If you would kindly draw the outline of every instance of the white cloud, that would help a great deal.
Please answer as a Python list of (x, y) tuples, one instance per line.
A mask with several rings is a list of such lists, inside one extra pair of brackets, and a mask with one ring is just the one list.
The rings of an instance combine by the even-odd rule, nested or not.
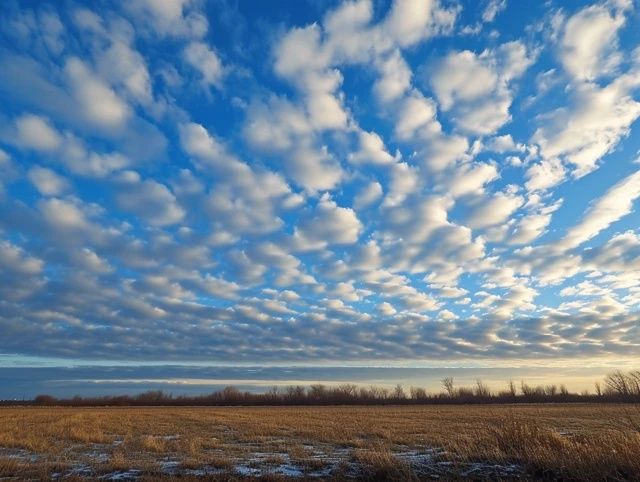
[(197, 3), (192, 0), (134, 0), (126, 5), (137, 17), (141, 21), (150, 23), (158, 34), (163, 35), (197, 37), (201, 37), (208, 31), (208, 23), (206, 18), (200, 13), (196, 11), (187, 11), (187, 7), (191, 4)]
[(63, 141), (62, 137), (46, 118), (31, 114), (26, 114), (21, 116), (15, 121), (18, 141), (21, 145), (40, 151), (53, 151), (59, 148)]
[(477, 205), (473, 206), (466, 220), (467, 225), (475, 229), (479, 229), (497, 225), (508, 220), (512, 215), (524, 202), (523, 198), (519, 196), (501, 192), (496, 194), (489, 199), (483, 199), (479, 200)]
[[(290, 30), (277, 44), (274, 52), (276, 73), (290, 81), (300, 92), (305, 111), (297, 116), (307, 118), (294, 127), (267, 135), (272, 129), (274, 115), (265, 121), (256, 121), (255, 116), (249, 116), (249, 126), (245, 131), (253, 142), (264, 140), (273, 146), (291, 144), (300, 139), (291, 136), (291, 132), (300, 132), (305, 124), (315, 132), (345, 128), (350, 118), (337, 91), (342, 82), (342, 75), (335, 65), (342, 63), (373, 61), (379, 67), (383, 76), (374, 89), (384, 102), (398, 98), (408, 87), (409, 69), (394, 70), (402, 67), (403, 61), (397, 48), (410, 46), (438, 32), (449, 29), (455, 20), (458, 10), (441, 8), (437, 2), (411, 1), (394, 2), (386, 17), (376, 25), (370, 25), (373, 9), (370, 1), (362, 0), (354, 3), (345, 3), (325, 16), (323, 37), (321, 25), (316, 24)], [(337, 169), (330, 169), (331, 156), (319, 155), (323, 151), (308, 152), (313, 142), (307, 134), (303, 153), (311, 158), (312, 172), (308, 175), (309, 168), (303, 169), (300, 148), (293, 150), (288, 156), (292, 176), (310, 190), (332, 188), (342, 177)], [(424, 113), (416, 111), (421, 107), (416, 105), (412, 112), (406, 112), (396, 129), (400, 137), (408, 137), (435, 114), (434, 108), (424, 120)], [(310, 186), (312, 179), (326, 179), (322, 185)], [(405, 111), (414, 107), (405, 103)]]
[(131, 160), (127, 157), (117, 152), (105, 153), (91, 152), (80, 139), (70, 136), (66, 136), (64, 144), (58, 154), (59, 160), (63, 164), (74, 173), (84, 176), (99, 177), (104, 177), (115, 171), (131, 166)]
[(354, 199), (353, 207), (357, 210), (360, 210), (369, 206), (377, 201), (381, 198), (383, 194), (383, 190), (381, 184), (375, 181), (373, 181), (368, 184), (358, 193)]
[(450, 32), (455, 22), (460, 8), (455, 7), (445, 8), (436, 0), (395, 0), (386, 16), (376, 24), (372, 25), (373, 9), (371, 0), (360, 0), (355, 2), (345, 2), (325, 16), (324, 25), (327, 35), (325, 55), (332, 56), (342, 61), (361, 62), (369, 60), (372, 55), (383, 55), (399, 47), (406, 48), (434, 35)]
[(555, 247), (559, 249), (569, 249), (577, 247), (592, 238), (618, 220), (627, 215), (632, 211), (634, 201), (640, 196), (640, 171), (637, 171), (611, 187), (603, 196), (594, 201), (578, 224), (569, 229), (564, 238)]
[(272, 97), (268, 104), (256, 103), (249, 108), (244, 130), (244, 136), (253, 147), (269, 154), (277, 155), (279, 161), (283, 163), (285, 173), (297, 183), (312, 193), (319, 191), (333, 189), (343, 178), (344, 174), (340, 165), (325, 146), (319, 146), (313, 122), (306, 113), (288, 101)]
[(391, 316), (397, 313), (396, 309), (390, 303), (386, 302), (383, 302), (377, 305), (377, 309), (382, 315), (387, 316)]
[(152, 180), (145, 180), (136, 182), (128, 183), (123, 184), (116, 195), (117, 202), (121, 208), (133, 213), (152, 225), (159, 226), (164, 226), (174, 224), (180, 222), (186, 214), (183, 208), (178, 204), (176, 199), (172, 192), (164, 185)]
[(144, 59), (140, 53), (122, 41), (116, 40), (99, 57), (97, 61), (97, 69), (103, 77), (109, 80), (112, 84), (121, 86), (131, 98), (144, 105), (148, 104), (152, 101), (153, 97), (151, 78)]
[(536, 308), (532, 301), (538, 296), (538, 291), (531, 287), (521, 284), (519, 284), (509, 289), (505, 296), (497, 297), (493, 303), (494, 308), (494, 312), (499, 318), (506, 319), (512, 316), (514, 312), (521, 311), (529, 311)]
[(227, 270), (233, 277), (241, 283), (249, 285), (263, 282), (263, 277), (267, 271), (267, 267), (250, 259), (247, 255), (246, 252), (235, 249), (227, 253), (226, 257), (232, 268), (231, 270)]
[(38, 17), (39, 22), (45, 44), (51, 52), (57, 55), (61, 54), (64, 49), (64, 42), (65, 28), (58, 14), (54, 11), (41, 11)]
[(409, 46), (440, 31), (446, 31), (452, 28), (457, 16), (457, 9), (444, 9), (434, 0), (406, 0), (402, 1), (396, 0), (393, 4), (390, 12), (381, 25), (383, 36), (388, 38), (395, 43), (401, 46)]
[(82, 108), (87, 119), (99, 126), (110, 128), (122, 128), (131, 115), (131, 110), (128, 104), (120, 98), (110, 86), (92, 72), (80, 59), (74, 57), (66, 61), (65, 72), (68, 78), (72, 93)]
[(583, 255), (583, 261), (589, 268), (608, 273), (617, 273), (621, 276), (614, 278), (615, 280), (613, 287), (617, 289), (635, 286), (640, 283), (640, 259), (640, 234), (633, 231), (628, 231), (615, 235), (605, 243), (601, 245), (586, 251)]
[(206, 292), (216, 297), (226, 299), (237, 299), (240, 287), (237, 283), (228, 281), (224, 279), (207, 274), (202, 283)]
[(543, 191), (551, 188), (562, 182), (565, 179), (566, 171), (560, 160), (556, 158), (542, 160), (538, 163), (531, 165), (527, 170), (525, 174), (526, 181), (525, 186), (527, 190), (532, 192), (537, 191)]
[(452, 166), (458, 161), (462, 160), (465, 161), (469, 159), (468, 152), (469, 146), (468, 141), (465, 137), (456, 135), (446, 136), (439, 132), (439, 123), (433, 133), (426, 129), (421, 152), (418, 154), (422, 158), (422, 162), (425, 168), (432, 172), (441, 172)]
[(5, 184), (12, 180), (15, 175), (15, 170), (13, 164), (9, 155), (4, 151), (0, 148), (0, 201), (4, 200), (5, 194)]
[(418, 292), (414, 292), (405, 294), (399, 297), (400, 302), (408, 309), (420, 312), (427, 311), (433, 311), (437, 310), (442, 306), (435, 299), (424, 293)]
[(29, 179), (41, 194), (49, 196), (57, 196), (69, 189), (69, 184), (66, 179), (50, 169), (38, 166), (34, 166), (28, 170), (27, 176)]
[(330, 245), (351, 244), (356, 243), (363, 228), (353, 209), (340, 207), (325, 194), (320, 200), (314, 211), (313, 215), (301, 220), (295, 230), (293, 239), (297, 249), (306, 250), (322, 249)]
[(492, 137), (486, 144), (486, 148), (491, 151), (502, 154), (508, 152), (520, 152), (524, 150), (524, 146), (516, 144), (511, 135), (506, 133), (505, 135)]
[(415, 191), (419, 184), (419, 177), (418, 170), (407, 163), (401, 162), (393, 165), (390, 170), (390, 181), (388, 187), (388, 191), (383, 203), (384, 206), (395, 206), (401, 204), (411, 193)]
[(524, 217), (519, 221), (513, 231), (513, 233), (508, 239), (508, 243), (513, 245), (530, 243), (542, 235), (551, 221), (551, 214), (532, 214)]
[[(52, 8), (12, 8), (6, 23), (11, 49), (0, 52), (0, 96), (8, 112), (0, 122), (0, 233), (11, 241), (0, 241), (0, 327), (6, 346), (46, 356), (131, 356), (149, 360), (168, 352), (174, 360), (212, 359), (280, 361), (401, 359), (514, 358), (633, 355), (638, 339), (636, 307), (640, 306), (640, 238), (634, 226), (631, 212), (640, 195), (633, 131), (640, 115), (640, 48), (629, 45), (631, 26), (630, 0), (609, 0), (575, 12), (541, 3), (531, 10), (529, 26), (507, 25), (504, 0), (482, 0), (474, 11), (476, 24), (452, 30), (462, 4), (433, 0), (345, 0), (321, 14), (315, 7), (305, 19), (245, 21), (246, 10), (213, 7), (200, 0), (132, 0), (117, 9), (108, 4), (94, 12), (72, 5)], [(573, 228), (567, 221), (615, 171), (629, 175), (592, 204)], [(554, 48), (559, 66), (543, 65), (519, 82), (540, 51), (548, 53)], [(583, 178), (611, 153), (602, 176)], [(208, 15), (218, 8), (214, 35), (208, 37)], [(232, 39), (214, 48), (212, 38)]]
[(391, 207), (386, 214), (385, 219), (390, 229), (390, 238), (396, 237), (399, 239), (414, 243), (423, 243), (428, 240), (435, 230), (448, 225), (447, 214), (448, 209), (452, 206), (452, 202), (448, 199), (444, 197), (431, 197), (421, 201), (417, 206), (407, 207)]
[(209, 47), (204, 42), (191, 42), (184, 50), (183, 54), (186, 61), (194, 69), (200, 73), (202, 82), (206, 87), (211, 85), (220, 88), (224, 73), (224, 69), (218, 54)]
[[(316, 23), (304, 28), (295, 28), (288, 32), (276, 46), (274, 71), (284, 77), (291, 78), (293, 82), (304, 88), (308, 82), (312, 82), (322, 75), (322, 71), (327, 67), (330, 60), (329, 52), (321, 47), (321, 29)], [(330, 83), (332, 80), (327, 78)]]
[(456, 319), (457, 318), (456, 314), (449, 310), (442, 310), (437, 315), (439, 319), (446, 321), (451, 321)]
[(341, 104), (340, 100), (330, 93), (316, 93), (316, 95), (310, 96), (307, 100), (307, 111), (311, 122), (315, 129), (320, 130), (328, 130), (344, 128), (347, 124), (348, 116)]
[[(441, 107), (445, 111), (449, 111), (457, 102), (467, 102), (488, 95), (496, 89), (499, 77), (490, 64), (486, 62), (471, 51), (453, 52), (442, 60), (434, 74), (429, 78)], [(473, 82), (468, 81), (473, 78)]]
[(360, 146), (358, 151), (349, 155), (349, 160), (355, 164), (362, 164), (387, 165), (394, 162), (395, 158), (388, 153), (380, 136), (374, 132), (361, 131), (359, 134), (359, 142)]
[(374, 84), (373, 90), (379, 100), (384, 103), (393, 101), (401, 97), (410, 87), (412, 74), (410, 69), (402, 57), (399, 51), (395, 50), (387, 57), (379, 61), (376, 66), (380, 76)]
[(442, 110), (450, 113), (457, 126), (463, 131), (476, 134), (491, 134), (508, 122), (511, 118), (509, 110), (512, 101), (511, 82), (521, 76), (534, 60), (532, 53), (528, 51), (524, 44), (518, 41), (514, 41), (501, 45), (493, 50), (486, 50), (478, 55), (468, 50), (450, 53), (434, 66), (433, 71), (428, 76), (428, 81), (433, 88)]
[(436, 286), (438, 293), (441, 297), (448, 298), (459, 298), (469, 293), (466, 289), (460, 288), (453, 286)]
[(181, 18), (185, 5), (191, 0), (141, 0), (139, 3), (146, 5), (151, 12), (169, 22), (175, 21)]
[(21, 248), (6, 241), (0, 241), (0, 264), (3, 268), (8, 269), (17, 274), (28, 275), (34, 275), (42, 272), (44, 265), (43, 261), (37, 258), (27, 255)]
[(532, 140), (540, 145), (542, 157), (549, 160), (559, 156), (575, 167), (574, 176), (581, 177), (597, 168), (597, 162), (617, 145), (621, 138), (628, 135), (631, 124), (640, 116), (640, 102), (636, 102), (630, 95), (631, 90), (640, 86), (640, 75), (635, 71), (620, 76), (604, 87), (589, 83), (579, 84), (572, 93), (572, 108), (561, 108), (539, 119), (541, 126), (537, 129)]
[(45, 280), (41, 276), (45, 264), (43, 260), (29, 254), (21, 247), (4, 240), (0, 240), (0, 295), (4, 301), (5, 305), (13, 301), (23, 301), (36, 292), (45, 284)]
[(52, 154), (56, 161), (65, 166), (73, 173), (83, 176), (104, 177), (113, 172), (129, 166), (132, 162), (127, 157), (117, 152), (105, 153), (93, 152), (88, 149), (83, 141), (70, 132), (59, 133), (45, 117), (30, 114), (19, 117), (16, 121), (16, 135), (7, 138), (8, 142), (14, 143), (20, 147), (46, 152)]
[(206, 203), (207, 211), (215, 224), (235, 233), (261, 233), (270, 232), (282, 226), (282, 221), (278, 216), (278, 210), (296, 208), (302, 201), (301, 196), (293, 193), (281, 175), (268, 171), (257, 171), (231, 154), (224, 145), (201, 125), (193, 123), (180, 125), (180, 136), (183, 149), (197, 159), (201, 172), (217, 178), (217, 183), (208, 196)]
[(482, 13), (482, 18), (483, 22), (493, 22), (498, 14), (506, 8), (507, 4), (506, 0), (490, 0)]
[(233, 160), (226, 151), (223, 145), (201, 125), (196, 123), (187, 123), (180, 126), (180, 139), (184, 150), (189, 154), (201, 160), (205, 160), (212, 165), (225, 164), (223, 163), (233, 162)]
[(560, 42), (560, 57), (566, 70), (578, 80), (592, 80), (604, 74), (611, 72), (623, 58), (617, 50), (618, 42), (617, 35), (618, 31), (625, 23), (624, 8), (614, 11), (609, 7), (615, 3), (595, 5), (584, 8), (567, 20)]
[(11, 166), (11, 159), (10, 157), (4, 150), (0, 149), (0, 168), (3, 169), (7, 168)]
[(57, 230), (70, 233), (83, 231), (87, 231), (91, 228), (90, 224), (81, 208), (73, 202), (56, 198), (53, 198), (39, 202), (38, 206), (45, 220)]
[(495, 164), (481, 163), (472, 164), (464, 165), (454, 171), (444, 182), (447, 191), (451, 196), (458, 197), (473, 194), (482, 194), (485, 185), (493, 181), (499, 177)]
[(414, 135), (418, 130), (422, 132), (426, 131), (436, 133), (440, 131), (440, 127), (436, 120), (436, 108), (434, 102), (415, 92), (403, 101), (399, 114), (398, 122), (396, 124), (396, 133), (400, 139), (407, 139)]

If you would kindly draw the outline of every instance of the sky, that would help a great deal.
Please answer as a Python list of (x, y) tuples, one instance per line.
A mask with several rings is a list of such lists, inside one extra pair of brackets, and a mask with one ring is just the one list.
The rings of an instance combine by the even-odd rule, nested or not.
[(381, 0), (325, 1), (139, 0), (111, 2), (5, 0), (0, 8), (0, 361), (1, 367), (63, 367), (67, 364), (145, 366), (437, 366), (498, 367), (637, 366), (640, 362), (640, 214), (640, 5), (637, 1)]

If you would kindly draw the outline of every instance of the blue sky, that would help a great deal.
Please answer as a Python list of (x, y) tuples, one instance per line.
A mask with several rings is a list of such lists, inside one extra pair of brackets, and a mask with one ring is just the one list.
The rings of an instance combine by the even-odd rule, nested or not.
[(0, 349), (5, 367), (38, 357), (62, 360), (232, 364), (418, 364), (439, 363), (563, 365), (566, 360), (638, 362), (640, 286), (640, 134), (640, 4), (631, 0), (602, 2), (428, 1), (259, 1), (137, 0), (129, 2), (8, 2), (0, 7)]

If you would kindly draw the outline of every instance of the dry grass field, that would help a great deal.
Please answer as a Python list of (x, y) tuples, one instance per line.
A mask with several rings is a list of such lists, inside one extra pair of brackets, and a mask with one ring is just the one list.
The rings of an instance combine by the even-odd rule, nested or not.
[(512, 480), (640, 480), (640, 408), (630, 405), (565, 404), (559, 405), (439, 406), (166, 408), (95, 408), (17, 407), (0, 409), (0, 480), (86, 479), (123, 480), (294, 480)]

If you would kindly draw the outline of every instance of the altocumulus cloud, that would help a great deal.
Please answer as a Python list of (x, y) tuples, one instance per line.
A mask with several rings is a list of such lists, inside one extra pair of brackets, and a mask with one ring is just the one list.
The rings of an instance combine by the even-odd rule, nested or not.
[(486, 2), (425, 0), (301, 2), (285, 13), (266, 3), (242, 3), (230, 10), (223, 2), (133, 0), (127, 3), (41, 2), (31, 5), (11, 0), (3, 2), (0, 31), (0, 353), (74, 358), (230, 362), (365, 362), (384, 360), (500, 360), (636, 356), (640, 347), (640, 218), (636, 210), (640, 189), (638, 118), (640, 114), (640, 40), (638, 4), (623, 0), (579, 3), (568, 7), (556, 0), (527, 6), (503, 0)]

